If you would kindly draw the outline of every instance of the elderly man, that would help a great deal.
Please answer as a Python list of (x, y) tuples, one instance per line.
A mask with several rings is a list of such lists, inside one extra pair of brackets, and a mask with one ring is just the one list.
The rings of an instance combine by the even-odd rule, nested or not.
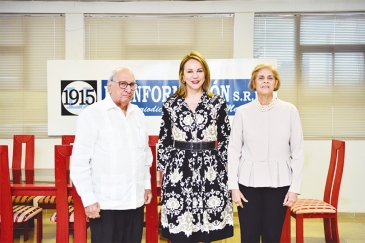
[(152, 154), (148, 144), (145, 116), (137, 106), (130, 103), (137, 86), (133, 72), (126, 68), (119, 68), (114, 71), (107, 85), (108, 93), (104, 100), (91, 105), (81, 112), (77, 121), (76, 136), (71, 159), (70, 171), (72, 180), (83, 203), (86, 215), (90, 218), (91, 239), (92, 243), (103, 242), (141, 242), (143, 229), (144, 204), (149, 204), (152, 198), (149, 169), (152, 163)]

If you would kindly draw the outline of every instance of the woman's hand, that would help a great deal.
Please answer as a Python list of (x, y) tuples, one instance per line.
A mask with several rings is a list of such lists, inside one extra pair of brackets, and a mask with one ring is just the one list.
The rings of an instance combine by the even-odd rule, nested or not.
[(294, 206), (294, 205), (298, 199), (298, 195), (297, 193), (289, 192), (288, 192), (285, 197), (283, 204), (283, 206), (287, 206), (290, 207)]
[(243, 195), (239, 189), (232, 189), (231, 192), (232, 196), (232, 200), (234, 203), (242, 208), (243, 208), (242, 199), (244, 202), (248, 202), (248, 201)]

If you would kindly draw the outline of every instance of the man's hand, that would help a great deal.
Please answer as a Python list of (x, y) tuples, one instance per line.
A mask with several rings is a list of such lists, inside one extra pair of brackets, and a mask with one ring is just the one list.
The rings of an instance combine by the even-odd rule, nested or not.
[(145, 204), (149, 204), (151, 201), (152, 197), (152, 193), (150, 189), (146, 189), (145, 191), (144, 198), (144, 202)]
[(90, 205), (86, 207), (85, 208), (85, 213), (87, 217), (92, 219), (99, 218), (100, 218), (100, 213), (99, 215), (100, 210), (100, 206), (98, 202), (95, 203)]

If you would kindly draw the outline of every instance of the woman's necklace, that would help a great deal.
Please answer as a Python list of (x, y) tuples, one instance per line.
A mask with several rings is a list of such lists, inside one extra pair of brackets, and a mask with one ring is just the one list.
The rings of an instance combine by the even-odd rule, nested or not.
[(277, 100), (277, 97), (276, 97), (272, 99), (268, 105), (261, 105), (261, 104), (258, 99), (257, 97), (255, 100), (256, 106), (261, 112), (265, 112), (270, 110), (275, 104)]

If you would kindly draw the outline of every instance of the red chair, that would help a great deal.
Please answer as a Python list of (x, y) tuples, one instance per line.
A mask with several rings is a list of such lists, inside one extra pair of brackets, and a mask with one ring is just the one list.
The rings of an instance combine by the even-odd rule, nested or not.
[(306, 218), (323, 218), (325, 238), (326, 242), (340, 242), (338, 228), (338, 200), (344, 165), (345, 149), (345, 141), (332, 140), (331, 156), (330, 161), (325, 188), (323, 200), (313, 199), (299, 199), (295, 205), (291, 209), (291, 216), (296, 219), (296, 242), (304, 242), (303, 227), (303, 220)]
[(14, 229), (18, 228), (23, 225), (24, 227), (24, 241), (28, 241), (28, 221), (36, 217), (37, 221), (36, 231), (37, 236), (36, 241), (41, 243), (42, 237), (42, 209), (38, 207), (29, 206), (25, 205), (13, 205), (10, 187), (9, 165), (8, 154), (8, 145), (0, 145), (0, 186), (1, 222), (0, 221), (1, 229), (1, 235), (0, 242), (14, 242)]
[[(69, 233), (69, 229), (74, 227), (74, 220), (75, 216), (74, 207), (69, 205), (69, 196), (67, 190), (67, 186), (70, 185), (70, 181), (67, 178), (67, 171), (70, 169), (67, 163), (72, 153), (72, 145), (55, 145), (55, 175), (56, 195), (57, 199), (56, 208), (56, 212), (51, 216), (50, 220), (57, 223), (56, 238), (57, 242), (68, 242), (69, 240), (68, 234), (65, 234), (65, 231)], [(85, 222), (86, 220), (86, 215), (84, 214)], [(88, 224), (86, 224), (86, 229), (88, 228)], [(62, 224), (62, 228), (58, 226)]]
[[(44, 209), (56, 209), (56, 196), (43, 196), (45, 197), (41, 197), (38, 201), (38, 206)], [(62, 139), (61, 141), (62, 145), (69, 145), (73, 144), (75, 139), (75, 135), (62, 135), (61, 138)], [(68, 156), (66, 159), (67, 180), (70, 184), (70, 173), (69, 169), (70, 159)], [(73, 204), (73, 200), (72, 196), (69, 196), (68, 199), (68, 204), (71, 206)]]
[[(22, 171), (24, 171), (25, 177), (25, 184), (34, 184), (34, 169), (35, 147), (35, 135), (13, 135), (13, 149), (12, 166), (13, 184), (23, 184)], [(34, 200), (35, 196), (12, 196), (12, 203), (15, 205), (21, 205), (34, 206)], [(32, 228), (34, 227), (34, 220), (29, 220), (29, 227)], [(22, 164), (23, 158), (24, 156), (24, 169)], [(25, 144), (25, 152), (23, 149), (23, 144)], [(26, 234), (27, 229), (25, 229), (24, 234)]]
[(291, 241), (291, 208), (289, 207), (288, 206), (285, 218), (283, 224), (281, 236), (280, 243), (290, 243)]
[(74, 143), (75, 139), (75, 135), (63, 135), (61, 136), (62, 142), (61, 144), (64, 145), (72, 145)]
[[(62, 140), (62, 145), (73, 145), (73, 144), (75, 140), (75, 135), (63, 135), (61, 136)], [(70, 168), (69, 170), (70, 166), (69, 167), (70, 163), (70, 157), (67, 157), (66, 160), (67, 165), (66, 170), (67, 168), (67, 180), (70, 181), (71, 181), (70, 178)], [(72, 204), (72, 198), (73, 197), (69, 198), (69, 203)]]
[(160, 190), (158, 190), (156, 172), (157, 172), (156, 165), (156, 148), (158, 140), (158, 136), (149, 136), (149, 145), (151, 149), (153, 157), (153, 160), (152, 165), (150, 169), (151, 179), (151, 187), (152, 193), (153, 199), (152, 197), (151, 203), (146, 205), (145, 225), (146, 227), (146, 243), (154, 242), (158, 242), (158, 227), (159, 223), (158, 208), (158, 196), (160, 196)]
[[(23, 144), (25, 144), (25, 162), (24, 166), (25, 170), (25, 184), (34, 184), (34, 166), (35, 144), (35, 139), (34, 135), (14, 135), (13, 140), (13, 151), (12, 166), (13, 184), (22, 184), (22, 166)], [(36, 196), (13, 196), (12, 199), (13, 204), (20, 205), (28, 205), (33, 206), (33, 200)]]

